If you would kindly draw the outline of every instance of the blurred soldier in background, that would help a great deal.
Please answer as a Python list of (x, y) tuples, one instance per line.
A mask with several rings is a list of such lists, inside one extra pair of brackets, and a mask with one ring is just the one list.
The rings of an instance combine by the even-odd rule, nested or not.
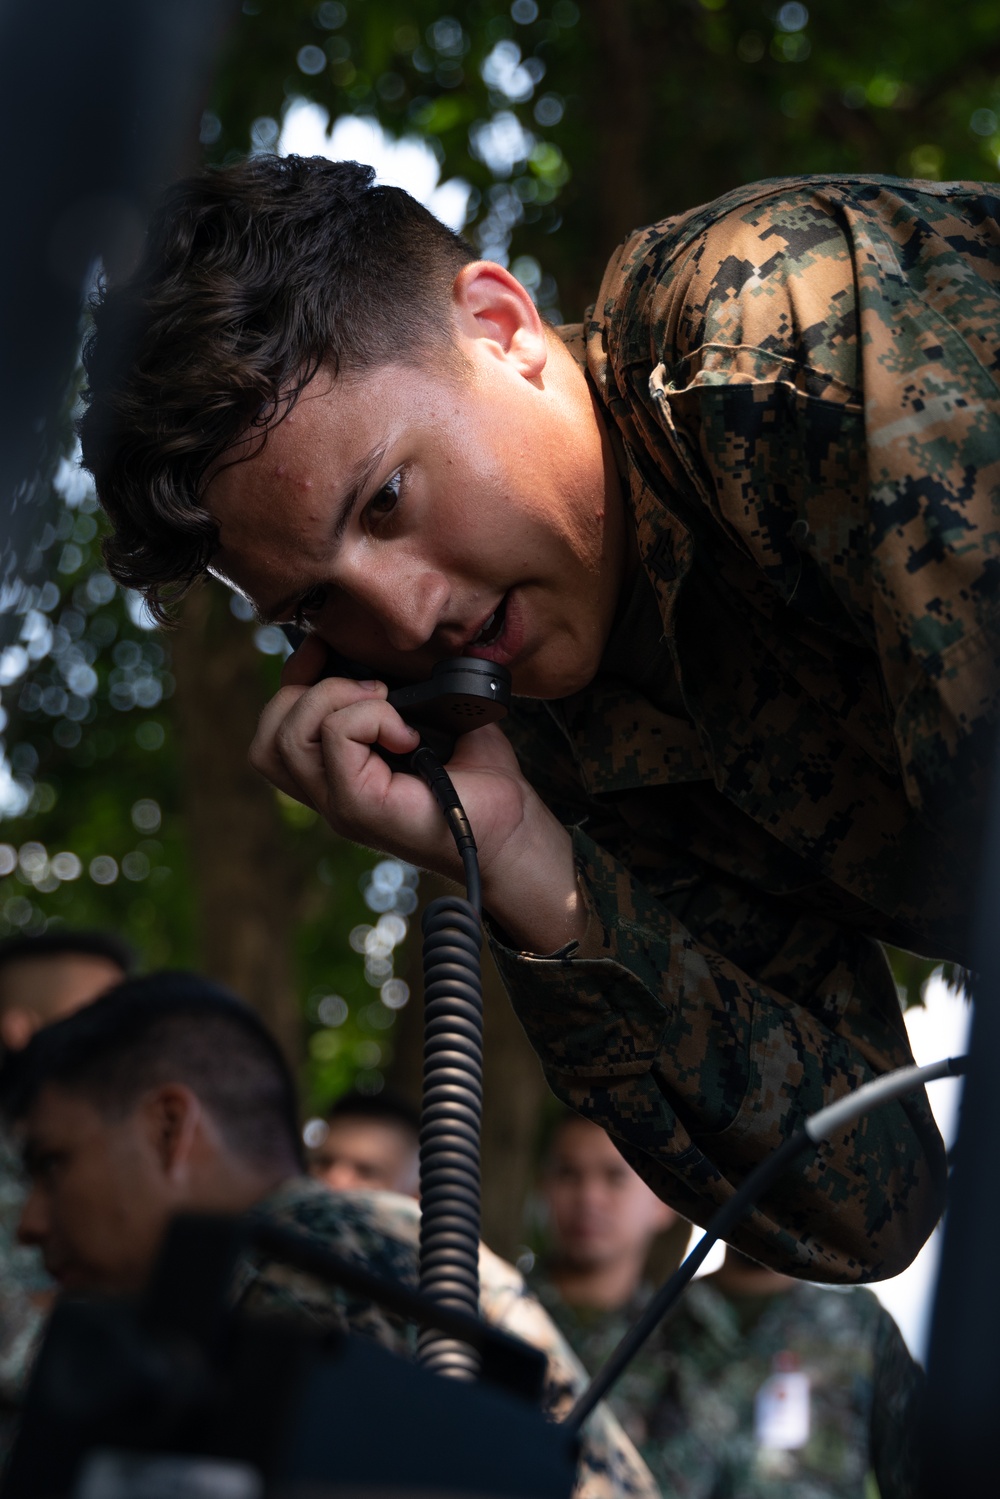
[(560, 1309), (560, 1324), (572, 1324), (571, 1343), (581, 1341), (590, 1322), (601, 1323), (607, 1313), (621, 1314), (627, 1323), (631, 1309), (638, 1310), (647, 1295), (642, 1279), (654, 1235), (670, 1227), (677, 1215), (659, 1199), (626, 1162), (603, 1129), (568, 1111), (557, 1122), (546, 1160), (542, 1186), (554, 1250), (537, 1282), (542, 1299), (553, 1298)]
[[(779, 1275), (729, 1249), (722, 1270), (695, 1281), (623, 1375), (608, 1401), (642, 1453), (664, 1494), (676, 1499), (855, 1499), (877, 1492), (884, 1499), (907, 1499), (916, 1493), (911, 1417), (921, 1378), (891, 1317), (868, 1291), (823, 1289)], [(556, 1128), (541, 1180), (551, 1236), (551, 1256), (531, 1278), (532, 1288), (592, 1375), (605, 1361), (644, 1306), (653, 1289), (641, 1277), (652, 1238), (662, 1224), (651, 1209), (656, 1199), (626, 1164), (602, 1129), (570, 1114)]]
[[(416, 1285), (420, 1207), (399, 1194), (330, 1191), (304, 1177), (294, 1082), (277, 1045), (254, 1012), (228, 992), (194, 975), (170, 973), (124, 983), (85, 1011), (39, 1033), (20, 1056), (9, 1059), (0, 1082), (3, 1109), (21, 1128), (32, 1187), (19, 1225), (22, 1239), (41, 1248), (48, 1270), (64, 1288), (85, 1292), (136, 1293), (145, 1285), (171, 1216), (181, 1212), (248, 1212), (294, 1228), (385, 1277)], [(406, 1356), (413, 1351), (412, 1331), (385, 1310), (272, 1259), (248, 1253), (237, 1272), (232, 1299), (241, 1312), (287, 1314), (314, 1326), (347, 1326)], [(488, 1320), (542, 1349), (547, 1358), (545, 1408), (561, 1416), (586, 1381), (580, 1366), (517, 1272), (484, 1249), (481, 1254), (482, 1312)], [(656, 1499), (655, 1484), (617, 1422), (602, 1408), (585, 1427), (575, 1499)]]
[[(135, 959), (124, 941), (107, 932), (60, 930), (35, 936), (19, 936), (0, 942), (0, 1039), (5, 1053), (22, 1049), (39, 1028), (74, 1012), (129, 975)], [(0, 1126), (0, 1402), (16, 1400), (23, 1385), (25, 1372), (40, 1334), (53, 1286), (36, 1248), (17, 1243), (16, 1231), (27, 1192), (20, 1156), (8, 1131)], [(3, 1443), (3, 1428), (0, 1424), (0, 1447)]]
[(416, 1197), (419, 1192), (419, 1113), (405, 1099), (393, 1093), (384, 1091), (374, 1096), (351, 1091), (338, 1099), (327, 1112), (324, 1132), (309, 1153), (310, 1174), (329, 1189), (336, 1191), (362, 1189), (390, 1191)]
[(0, 1040), (6, 1050), (21, 1050), (39, 1027), (68, 1015), (126, 977), (134, 968), (134, 956), (125, 942), (109, 932), (56, 930), (35, 936), (19, 936), (0, 941)]

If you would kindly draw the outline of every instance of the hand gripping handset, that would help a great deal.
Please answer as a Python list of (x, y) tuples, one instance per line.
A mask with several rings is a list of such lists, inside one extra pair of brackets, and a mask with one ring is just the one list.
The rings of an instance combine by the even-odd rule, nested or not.
[[(390, 686), (388, 701), (422, 737), (415, 750), (402, 756), (375, 746), (390, 768), (424, 779), (442, 812), (462, 860), (468, 900), (449, 895), (433, 900), (424, 912), (425, 1044), (420, 1140), (421, 1235), (419, 1283), (424, 1295), (477, 1316), (479, 1312), (480, 1138), (482, 1087), (481, 885), (476, 843), (468, 818), (443, 763), (451, 758), (457, 736), (506, 717), (510, 700), (510, 676), (506, 668), (478, 658), (462, 657), (438, 662), (426, 682)], [(418, 1361), (438, 1373), (466, 1380), (478, 1376), (478, 1352), (460, 1341), (425, 1331), (418, 1342)], [(372, 675), (366, 667), (328, 652), (327, 674), (365, 679)], [(284, 631), (292, 646), (302, 643), (303, 633), (286, 624)]]
[[(433, 668), (431, 677), (422, 682), (390, 686), (387, 700), (407, 723), (421, 732), (421, 745), (409, 754), (394, 754), (376, 745), (378, 751), (394, 770), (419, 773), (411, 762), (421, 747), (428, 746), (442, 763), (447, 762), (453, 754), (456, 740), (461, 734), (503, 719), (508, 714), (511, 691), (510, 673), (502, 665), (474, 657), (459, 657), (440, 661)], [(373, 675), (370, 669), (329, 649), (326, 676), (343, 676), (356, 679), (368, 679)], [(305, 634), (289, 624), (282, 629), (291, 645), (296, 648), (305, 638)]]

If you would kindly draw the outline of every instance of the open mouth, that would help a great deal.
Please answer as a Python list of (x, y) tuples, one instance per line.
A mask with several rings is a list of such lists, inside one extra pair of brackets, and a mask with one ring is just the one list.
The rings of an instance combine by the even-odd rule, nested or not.
[(503, 632), (506, 618), (507, 595), (505, 594), (496, 609), (487, 619), (478, 633), (468, 644), (472, 646), (487, 646), (496, 642)]

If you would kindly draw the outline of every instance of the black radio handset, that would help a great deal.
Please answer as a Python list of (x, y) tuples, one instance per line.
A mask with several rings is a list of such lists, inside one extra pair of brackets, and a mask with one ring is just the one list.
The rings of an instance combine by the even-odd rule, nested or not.
[[(393, 769), (419, 774), (411, 762), (421, 747), (429, 747), (441, 762), (448, 762), (454, 750), (455, 741), (461, 734), (503, 719), (509, 710), (511, 690), (510, 675), (505, 666), (475, 657), (458, 657), (440, 661), (433, 668), (431, 677), (422, 682), (390, 685), (388, 701), (405, 721), (421, 733), (421, 745), (409, 754), (395, 754), (377, 746), (378, 751)], [(326, 675), (367, 679), (373, 675), (370, 669), (329, 649)], [(304, 632), (286, 623), (282, 628), (291, 645), (296, 648), (306, 638)]]
[[(421, 1219), (419, 1281), (422, 1294), (477, 1316), (479, 1311), (480, 1127), (482, 1110), (483, 1012), (480, 962), (482, 889), (476, 838), (446, 766), (458, 735), (506, 717), (510, 700), (510, 675), (506, 668), (472, 656), (437, 662), (428, 681), (389, 686), (388, 701), (421, 736), (417, 749), (403, 756), (375, 747), (391, 768), (422, 778), (440, 808), (462, 862), (467, 898), (446, 895), (430, 902), (422, 916), (425, 993), (423, 1099), (420, 1136)], [(418, 1361), (435, 1372), (467, 1380), (479, 1377), (479, 1353), (460, 1341), (424, 1333), (418, 1343)], [(328, 650), (327, 674), (368, 679), (371, 671)], [(294, 647), (305, 637), (292, 626), (282, 627)]]

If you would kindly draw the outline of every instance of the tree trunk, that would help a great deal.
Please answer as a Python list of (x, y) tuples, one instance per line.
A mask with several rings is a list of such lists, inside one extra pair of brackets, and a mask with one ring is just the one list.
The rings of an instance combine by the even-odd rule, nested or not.
[(482, 1143), (483, 1185), (482, 1238), (494, 1251), (513, 1260), (517, 1247), (524, 1242), (525, 1204), (536, 1174), (538, 1140), (543, 1107), (549, 1091), (537, 1057), (515, 1013), (487, 950), (483, 962), (485, 1017), (484, 1062), (484, 1110)]
[(195, 880), (202, 966), (208, 974), (246, 998), (263, 1017), (295, 1068), (302, 1059), (302, 1026), (293, 973), (293, 942), (300, 909), (303, 874), (272, 788), (251, 769), (246, 756), (265, 694), (261, 660), (248, 629), (232, 616), (224, 590), (209, 584), (192, 589), (185, 600), (181, 625), (173, 640), (173, 662), (176, 679), (174, 706), (180, 732), (184, 809)]

